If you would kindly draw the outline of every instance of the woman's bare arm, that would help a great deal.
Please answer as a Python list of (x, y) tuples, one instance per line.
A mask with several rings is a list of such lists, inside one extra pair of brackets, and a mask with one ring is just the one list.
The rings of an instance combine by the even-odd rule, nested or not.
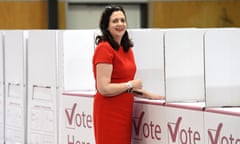
[[(127, 82), (119, 83), (111, 83), (111, 77), (112, 71), (113, 69), (112, 64), (103, 63), (99, 63), (98, 65), (97, 63), (96, 69), (97, 73), (96, 77), (97, 81), (97, 89), (102, 95), (107, 96), (114, 96), (122, 93), (128, 90), (128, 87)], [(141, 89), (142, 85), (142, 81), (140, 80), (132, 80), (128, 82), (130, 82), (133, 88), (136, 88)]]

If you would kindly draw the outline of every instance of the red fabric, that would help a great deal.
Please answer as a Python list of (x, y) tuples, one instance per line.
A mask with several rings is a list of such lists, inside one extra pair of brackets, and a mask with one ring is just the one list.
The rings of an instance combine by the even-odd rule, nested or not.
[[(111, 97), (106, 97), (97, 92), (96, 96), (94, 98), (94, 114), (93, 112), (94, 120), (94, 126), (95, 138), (96, 144), (131, 144), (132, 122), (133, 95), (128, 93), (123, 93), (119, 95)], [(108, 42), (101, 42), (97, 47), (93, 59), (93, 69), (95, 78), (96, 80), (96, 64), (101, 63), (108, 63), (113, 65), (113, 69), (111, 81), (114, 83), (122, 82), (126, 82), (133, 79), (136, 71), (136, 67), (132, 50), (131, 48), (128, 53), (124, 52), (122, 47), (117, 51), (112, 48)]]

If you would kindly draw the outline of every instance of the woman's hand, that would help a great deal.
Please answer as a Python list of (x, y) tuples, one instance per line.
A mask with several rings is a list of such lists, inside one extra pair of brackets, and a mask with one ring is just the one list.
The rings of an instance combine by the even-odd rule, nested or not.
[(160, 100), (164, 100), (165, 98), (165, 96), (163, 96), (149, 92), (145, 90), (141, 89), (134, 89), (134, 90), (139, 92), (143, 94), (141, 95), (137, 95), (145, 98)]
[(165, 100), (165, 96), (163, 96), (156, 94), (148, 92), (149, 93), (145, 95), (146, 97), (152, 99)]

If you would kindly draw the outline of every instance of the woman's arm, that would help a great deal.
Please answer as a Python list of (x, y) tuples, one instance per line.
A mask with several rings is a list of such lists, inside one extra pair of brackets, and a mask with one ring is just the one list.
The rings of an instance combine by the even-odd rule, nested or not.
[[(119, 83), (111, 83), (111, 77), (113, 68), (112, 64), (102, 63), (100, 63), (96, 65), (96, 73), (97, 89), (99, 92), (100, 93), (105, 96), (114, 96), (122, 93), (128, 90), (129, 89), (128, 82), (127, 82)], [(141, 80), (130, 80), (129, 83), (132, 85), (132, 88), (136, 88), (141, 89), (142, 85), (142, 84)]]

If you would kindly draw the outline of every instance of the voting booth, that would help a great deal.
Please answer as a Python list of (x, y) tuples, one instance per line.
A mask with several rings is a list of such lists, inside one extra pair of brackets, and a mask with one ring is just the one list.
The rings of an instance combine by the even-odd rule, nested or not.
[(93, 114), (93, 99), (95, 92), (91, 92), (85, 93), (81, 91), (67, 91), (69, 92), (65, 92), (61, 95), (61, 99), (65, 101), (62, 103), (60, 117), (61, 115), (60, 125), (59, 140), (59, 144), (74, 143), (78, 143), (80, 144), (85, 143), (94, 144), (95, 142), (94, 135)]
[(0, 33), (0, 144), (3, 144), (4, 142), (4, 133), (5, 135), (4, 130), (5, 125), (4, 122), (4, 115), (5, 107), (4, 96), (5, 98), (4, 91), (4, 82), (5, 84), (4, 79), (4, 60), (3, 55), (4, 57), (3, 51), (4, 53), (3, 48), (3, 36), (1, 30)]
[(28, 48), (27, 52), (28, 66), (27, 64), (28, 70), (28, 82), (27, 86), (28, 90), (28, 129), (27, 133), (28, 137), (28, 143), (34, 144), (43, 143), (47, 143), (58, 144), (58, 122), (58, 111), (59, 107), (58, 102), (58, 82), (57, 75), (58, 77), (57, 56), (57, 45), (58, 41), (57, 36), (57, 32), (53, 30), (48, 30), (44, 31), (40, 30), (29, 30), (28, 33)]
[(69, 30), (67, 31), (63, 31), (61, 36), (62, 38), (62, 45), (64, 56), (63, 54), (62, 61), (63, 65), (62, 69), (63, 83), (61, 83), (63, 91), (60, 96), (59, 130), (59, 144), (72, 143), (80, 143), (78, 144), (86, 143), (93, 144), (95, 143), (93, 129), (93, 97), (95, 93), (95, 81), (93, 76), (92, 63), (92, 57), (95, 49), (94, 36), (96, 34), (96, 30)]
[(192, 143), (205, 144), (205, 140), (204, 139), (205, 135), (204, 130), (204, 123), (205, 125), (204, 118), (204, 114), (203, 110), (205, 105), (204, 103), (191, 103), (187, 102), (189, 103), (166, 103), (165, 108), (164, 106), (165, 118), (163, 119), (166, 119), (165, 124), (166, 128), (163, 130), (166, 130), (168, 135), (167, 137), (168, 139), (168, 143), (171, 144), (177, 144)]
[(135, 99), (134, 106), (132, 124), (132, 143), (142, 144), (149, 143), (166, 143), (167, 141), (167, 133), (165, 130), (165, 122), (164, 117), (165, 119), (165, 113), (163, 108), (164, 106), (164, 101), (156, 100), (148, 100), (136, 97)]
[(5, 95), (6, 93), (5, 102), (5, 143), (13, 144), (18, 143), (26, 143), (26, 136), (27, 138), (26, 132), (27, 128), (26, 109), (27, 105), (26, 100), (27, 99), (26, 94), (26, 38), (23, 31), (17, 30), (10, 30), (4, 32), (4, 47), (5, 47), (4, 51), (5, 65)]

